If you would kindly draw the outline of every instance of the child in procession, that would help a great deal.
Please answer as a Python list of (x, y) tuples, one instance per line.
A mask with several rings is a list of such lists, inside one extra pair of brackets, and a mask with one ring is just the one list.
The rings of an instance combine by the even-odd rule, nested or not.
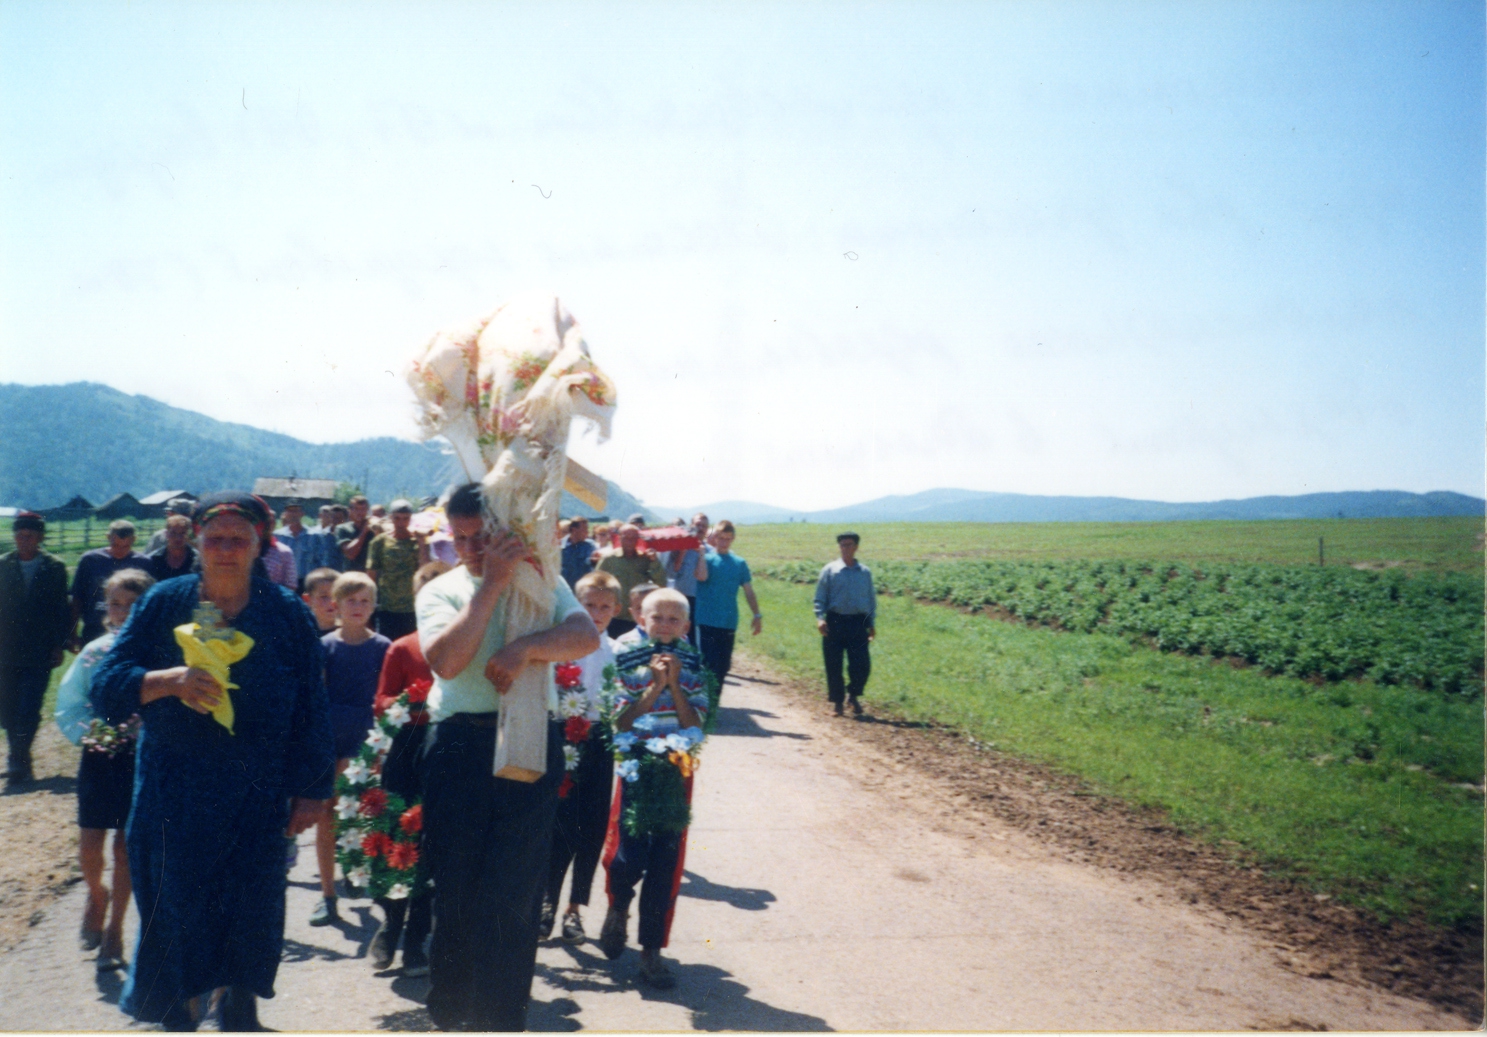
[(612, 639), (617, 651), (639, 644), (646, 638), (643, 613), (643, 604), (647, 596), (659, 588), (654, 583), (643, 583), (631, 588), (629, 595), (630, 612), (636, 619), (637, 627)]
[[(112, 574), (104, 584), (107, 632), (83, 647), (58, 686), (56, 720), (66, 738), (83, 748), (77, 779), (79, 863), (89, 893), (79, 937), (83, 951), (99, 950), (95, 968), (100, 974), (124, 968), (122, 933), (132, 889), (125, 835), (134, 784), (136, 726), (132, 722), (115, 729), (96, 720), (88, 698), (88, 686), (93, 674), (110, 649), (138, 599), (157, 581), (141, 569), (124, 569)], [(114, 832), (112, 852), (114, 868), (112, 891), (103, 882), (105, 850), (109, 830)]]
[[(628, 912), (637, 884), (641, 884), (638, 937), (641, 948), (640, 978), (658, 990), (675, 986), (675, 978), (659, 954), (667, 943), (684, 864), (687, 824), (676, 827), (640, 822), (641, 811), (627, 808), (645, 806), (646, 816), (690, 817), (691, 755), (685, 750), (669, 754), (682, 776), (668, 785), (682, 802), (641, 803), (647, 792), (634, 759), (618, 766), (620, 794), (611, 808), (605, 851), (610, 907), (600, 935), (600, 948), (610, 960), (622, 955), (627, 939)], [(612, 707), (615, 751), (626, 752), (642, 738), (653, 753), (670, 747), (668, 735), (681, 745), (697, 746), (717, 699), (698, 654), (684, 638), (690, 626), (687, 598), (675, 590), (661, 587), (647, 596), (641, 609), (647, 637), (636, 646), (618, 651), (615, 665), (620, 687)]]
[[(335, 747), (337, 776), (357, 753), (374, 722), (373, 707), (379, 676), (391, 640), (374, 632), (369, 625), (376, 608), (377, 596), (376, 584), (363, 572), (354, 571), (340, 574), (330, 590), (341, 626), (322, 636), (330, 718)], [(311, 926), (325, 926), (338, 919), (335, 888), (335, 830), (331, 801), (327, 800), (323, 818), (316, 824), (316, 846), (322, 898), (308, 921)]]
[(572, 865), (572, 879), (567, 907), (563, 915), (561, 937), (566, 944), (581, 944), (585, 938), (580, 909), (588, 905), (592, 884), (605, 841), (612, 794), (614, 763), (605, 732), (600, 724), (605, 669), (615, 663), (615, 643), (605, 632), (608, 623), (619, 613), (622, 589), (618, 580), (608, 573), (591, 572), (577, 580), (574, 592), (600, 632), (600, 648), (577, 661), (585, 709), (581, 715), (590, 726), (585, 740), (579, 746), (578, 765), (568, 773), (572, 780), (561, 788), (549, 865), (549, 877), (542, 909), (540, 932), (544, 938), (551, 936), (564, 877)]
[[(418, 762), (427, 730), (426, 698), (434, 680), (415, 631), (392, 642), (384, 658), (374, 703), (374, 715), (380, 717), (407, 693), (409, 720), (397, 732), (382, 764), (381, 787), (403, 799), (410, 811), (421, 803), (422, 791)], [(384, 912), (384, 921), (371, 942), (368, 957), (375, 970), (390, 968), (401, 938), (403, 942), (402, 973), (405, 977), (427, 976), (429, 965), (424, 943), (431, 930), (433, 892), (425, 891), (421, 895), (398, 899), (383, 898), (376, 901)], [(451, 569), (445, 562), (435, 561), (421, 566), (412, 579), (413, 598), (427, 583)]]
[(328, 566), (311, 570), (305, 577), (302, 599), (310, 609), (315, 618), (319, 633), (323, 636), (336, 628), (338, 622), (332, 589), (341, 572)]

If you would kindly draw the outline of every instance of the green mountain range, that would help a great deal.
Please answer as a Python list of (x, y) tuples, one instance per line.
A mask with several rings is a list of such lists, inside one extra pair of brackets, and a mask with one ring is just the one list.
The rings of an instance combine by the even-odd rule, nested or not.
[[(0, 384), (0, 505), (42, 509), (55, 507), (79, 494), (98, 505), (121, 491), (142, 497), (164, 489), (183, 489), (199, 495), (221, 488), (250, 488), (258, 477), (321, 478), (356, 484), (374, 501), (436, 495), (462, 476), (457, 462), (436, 443), (420, 444), (386, 437), (334, 444), (314, 444), (242, 424), (223, 422), (140, 395), (130, 395), (100, 384), (85, 382), (50, 386)], [(607, 515), (624, 518), (638, 511), (657, 518), (631, 495), (611, 482)], [(595, 512), (565, 493), (563, 513), (595, 516)]]

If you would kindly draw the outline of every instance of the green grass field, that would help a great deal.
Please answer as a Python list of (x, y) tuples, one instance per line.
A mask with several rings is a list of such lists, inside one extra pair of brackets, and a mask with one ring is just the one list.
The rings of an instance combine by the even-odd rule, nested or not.
[[(1483, 572), (1483, 518), (1456, 517), (1423, 519), (1356, 519), (1234, 522), (1224, 521), (1153, 523), (883, 523), (854, 527), (862, 536), (863, 560), (943, 560), (976, 559), (1037, 560), (1089, 559), (1110, 560), (1159, 558), (1175, 562), (1267, 562), (1290, 565), (1316, 565), (1319, 538), (1323, 539), (1326, 565), (1397, 563), (1408, 570)], [(736, 550), (752, 564), (824, 560), (835, 556), (834, 537), (838, 527), (816, 524), (790, 523), (742, 527)]]
[[(1483, 700), (1363, 681), (1307, 682), (1200, 657), (1159, 652), (1104, 633), (1068, 633), (1008, 623), (902, 597), (882, 597), (870, 698), (904, 717), (948, 723), (1007, 752), (1045, 762), (1129, 802), (1163, 808), (1182, 829), (1223, 846), (1244, 862), (1252, 862), (1384, 918), (1416, 915), (1447, 926), (1481, 920), (1483, 898)], [(1041, 526), (893, 525), (863, 527), (863, 558), (941, 558), (1163, 557), (1176, 560), (1296, 562), (1311, 528), (1338, 529), (1339, 561), (1404, 561), (1412, 570), (1481, 570), (1481, 554), (1471, 546), (1483, 523), (1452, 520), (1337, 521), (1330, 523), (1195, 523), (1107, 527), (1055, 524)], [(797, 676), (821, 685), (819, 638), (810, 617), (811, 588), (762, 578), (756, 582), (768, 620), (766, 634), (743, 645)], [(750, 562), (823, 561), (833, 553), (830, 528), (788, 525), (744, 528), (735, 547)]]

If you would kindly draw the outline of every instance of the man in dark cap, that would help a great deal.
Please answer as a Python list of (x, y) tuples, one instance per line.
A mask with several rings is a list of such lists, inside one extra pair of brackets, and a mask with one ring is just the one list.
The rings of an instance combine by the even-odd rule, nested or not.
[(8, 746), (7, 788), (23, 786), (33, 780), (30, 749), (40, 721), (42, 703), (52, 670), (62, 662), (63, 647), (71, 631), (72, 617), (67, 596), (67, 578), (64, 563), (40, 547), (45, 536), (45, 522), (39, 514), (24, 511), (14, 519), (13, 533), (16, 549), (0, 557), (0, 722), (6, 730)]
[[(860, 539), (856, 532), (843, 532), (837, 536), (840, 558), (826, 565), (819, 576), (814, 603), (818, 630), (821, 635), (831, 715), (844, 716), (844, 700), (848, 700), (855, 716), (864, 713), (859, 700), (871, 671), (869, 644), (875, 637), (876, 596), (870, 570), (855, 559)], [(844, 686), (842, 676), (842, 661), (845, 653), (848, 678)]]

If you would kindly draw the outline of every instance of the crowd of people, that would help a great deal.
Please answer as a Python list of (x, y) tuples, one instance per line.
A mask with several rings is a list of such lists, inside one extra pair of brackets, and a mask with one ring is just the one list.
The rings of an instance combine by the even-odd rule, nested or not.
[[(699, 514), (651, 537), (641, 516), (598, 526), (579, 516), (558, 524), (562, 564), (549, 628), (506, 641), (504, 597), (531, 550), (511, 532), (490, 533), (478, 484), (455, 487), (416, 529), (410, 501), (374, 508), (363, 496), (320, 512), (318, 528), (306, 528), (301, 503), (287, 502), (281, 520), (256, 496), (226, 491), (174, 510), (149, 553), (135, 552), (133, 524), (114, 522), (107, 547), (81, 556), (68, 587), (64, 565), (42, 549), (46, 521), (28, 512), (14, 520), (16, 550), (0, 558), (0, 717), (8, 737), (7, 788), (21, 790), (34, 780), (30, 753), (48, 681), (66, 649), (78, 653), (58, 690), (57, 723), (82, 752), (78, 781), (79, 858), (88, 893), (79, 939), (103, 971), (129, 969), (120, 1007), (142, 1021), (188, 1031), (214, 1012), (222, 1029), (257, 1030), (256, 998), (271, 996), (283, 937), (286, 874), (301, 833), (313, 828), (321, 891), (310, 925), (339, 922), (337, 868), (349, 849), (368, 861), (392, 847), (349, 823), (374, 811), (405, 835), (392, 864), (427, 881), (389, 886), (375, 899), (384, 916), (367, 955), (376, 969), (390, 969), (401, 947), (403, 975), (430, 975), (429, 1014), (441, 1029), (522, 1030), (539, 941), (553, 935), (575, 945), (588, 939), (582, 918), (601, 861), (609, 901), (597, 942), (611, 960), (625, 953), (631, 904), (639, 897), (640, 980), (661, 989), (676, 982), (664, 959), (685, 854), (695, 752), (714, 721), (745, 598), (755, 636), (764, 622), (746, 561), (731, 552), (736, 529)], [(832, 713), (860, 712), (875, 624), (871, 575), (855, 559), (856, 533), (839, 537), (842, 558), (823, 569), (815, 598)], [(548, 667), (548, 769), (533, 782), (506, 780), (491, 773), (503, 695), (528, 666)], [(151, 913), (131, 956), (125, 956), (121, 929), (130, 894)], [(365, 747), (377, 746), (377, 796), (366, 795)], [(381, 740), (379, 723), (396, 716), (396, 737)], [(113, 885), (103, 882), (112, 831)]]

